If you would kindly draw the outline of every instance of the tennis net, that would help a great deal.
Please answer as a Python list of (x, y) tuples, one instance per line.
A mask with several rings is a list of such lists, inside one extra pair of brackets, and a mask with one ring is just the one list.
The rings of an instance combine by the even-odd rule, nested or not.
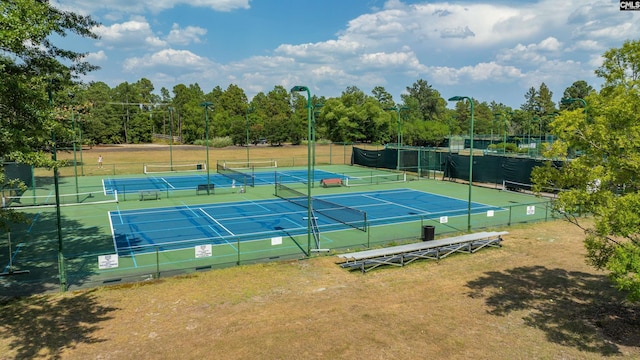
[(170, 172), (195, 172), (206, 171), (206, 163), (198, 163), (196, 164), (145, 164), (143, 168), (144, 175), (145, 174), (165, 173)]
[(267, 168), (277, 168), (277, 160), (253, 160), (251, 161), (224, 161), (223, 164), (224, 168), (242, 169)]
[(251, 169), (251, 173), (247, 173), (234, 169), (225, 166), (225, 164), (221, 164), (217, 163), (217, 172), (222, 175), (226, 177), (236, 181), (238, 183), (248, 186), (255, 187), (255, 176), (253, 173), (253, 169)]
[[(110, 192), (98, 191), (93, 192), (89, 192), (69, 194), (58, 194), (59, 206), (70, 206), (95, 204), (118, 203), (118, 195), (117, 191)], [(56, 197), (54, 193), (47, 195), (30, 195), (2, 196), (2, 208), (17, 208), (24, 209), (33, 208), (52, 207), (56, 206)]]
[(351, 187), (356, 186), (374, 185), (381, 184), (400, 182), (406, 182), (406, 173), (392, 173), (388, 174), (381, 174), (365, 176), (356, 177), (350, 176), (345, 179), (345, 186)]
[[(334, 220), (365, 232), (366, 231), (367, 219), (366, 212), (356, 209), (317, 198), (311, 198), (311, 206), (312, 210)], [(279, 183), (276, 186), (276, 196), (283, 199), (305, 208), (308, 208), (308, 198), (306, 194)]]

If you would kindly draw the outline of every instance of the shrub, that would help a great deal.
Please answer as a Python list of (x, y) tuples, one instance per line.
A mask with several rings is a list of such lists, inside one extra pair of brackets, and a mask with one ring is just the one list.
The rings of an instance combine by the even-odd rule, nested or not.
[[(233, 142), (231, 138), (227, 136), (228, 137), (217, 137), (210, 139), (209, 140), (209, 146), (211, 147), (218, 148), (222, 148), (234, 145)], [(194, 141), (194, 145), (206, 146), (206, 141), (201, 139), (199, 139)]]

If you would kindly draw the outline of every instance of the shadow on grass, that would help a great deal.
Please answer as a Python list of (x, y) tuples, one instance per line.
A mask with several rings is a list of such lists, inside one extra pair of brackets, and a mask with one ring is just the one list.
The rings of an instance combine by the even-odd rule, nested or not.
[(9, 347), (16, 352), (15, 358), (28, 359), (43, 357), (55, 359), (61, 358), (62, 351), (66, 348), (73, 348), (79, 343), (97, 343), (105, 340), (94, 337), (93, 333), (100, 328), (100, 322), (111, 319), (110, 313), (119, 309), (99, 305), (91, 291), (67, 297), (35, 296), (23, 298), (0, 304), (0, 317), (2, 321), (2, 329), (0, 336), (5, 339), (10, 339)]
[(517, 311), (527, 311), (523, 318), (525, 324), (545, 332), (549, 341), (566, 346), (575, 347), (583, 351), (608, 355), (620, 355), (619, 346), (640, 347), (640, 305), (626, 302), (623, 295), (615, 290), (606, 276), (559, 269), (550, 269), (540, 266), (514, 268), (501, 272), (488, 272), (479, 278), (468, 283), (470, 290), (469, 296), (476, 298), (485, 298), (491, 315), (504, 316)]

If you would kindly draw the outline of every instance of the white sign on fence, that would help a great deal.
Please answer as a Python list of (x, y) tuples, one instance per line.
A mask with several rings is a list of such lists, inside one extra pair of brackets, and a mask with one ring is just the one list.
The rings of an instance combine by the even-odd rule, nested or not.
[(212, 256), (212, 245), (210, 244), (204, 244), (206, 245), (201, 245), (195, 246), (195, 257), (197, 258), (210, 257)]
[(111, 255), (106, 255), (98, 256), (98, 262), (99, 268), (100, 270), (105, 269), (117, 268), (119, 266), (118, 261), (118, 255), (116, 254), (109, 254)]

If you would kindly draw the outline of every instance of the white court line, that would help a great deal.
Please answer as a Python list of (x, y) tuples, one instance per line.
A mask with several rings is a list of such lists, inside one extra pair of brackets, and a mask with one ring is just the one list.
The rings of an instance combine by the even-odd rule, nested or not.
[(432, 213), (431, 212), (400, 204), (391, 201), (380, 199), (367, 195), (363, 195), (363, 198), (364, 197), (381, 202), (383, 204), (374, 204), (377, 205), (381, 205), (385, 204), (398, 206), (404, 208), (411, 210), (416, 211), (419, 213), (428, 214)]
[(173, 189), (175, 189), (175, 187), (164, 178), (162, 177), (163, 178), (159, 178), (164, 182), (170, 187)]
[(205, 211), (201, 208), (198, 209), (207, 217), (213, 221), (230, 234), (231, 236), (235, 236), (235, 234), (233, 233), (228, 229), (211, 216)]

